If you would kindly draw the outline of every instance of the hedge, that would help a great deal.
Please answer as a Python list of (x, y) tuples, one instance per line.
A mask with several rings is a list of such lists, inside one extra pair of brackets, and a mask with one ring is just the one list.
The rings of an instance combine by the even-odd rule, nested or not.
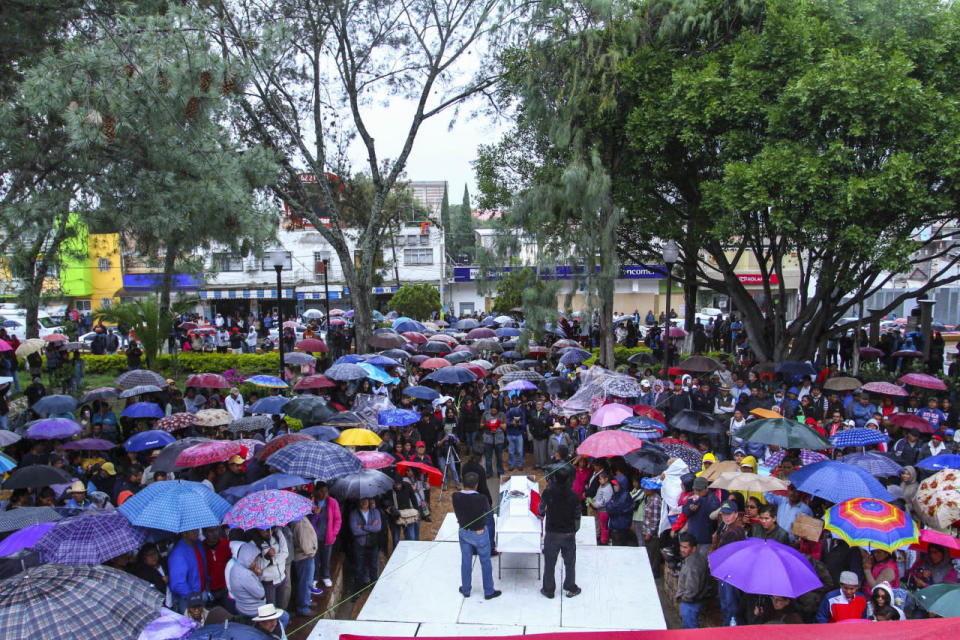
[[(176, 369), (183, 373), (223, 372), (229, 369), (235, 369), (245, 376), (259, 374), (276, 374), (279, 369), (279, 352), (264, 354), (241, 354), (195, 353), (186, 352), (177, 355), (175, 367), (173, 357), (169, 355), (161, 355), (156, 358), (153, 370), (163, 374), (174, 374)], [(82, 354), (85, 370), (89, 374), (120, 374), (127, 370), (126, 355), (102, 355)]]
[[(622, 346), (615, 346), (614, 352), (615, 358), (614, 366), (630, 365), (629, 358), (635, 354), (640, 353), (652, 353), (651, 349), (645, 346), (640, 346), (633, 348), (629, 348)], [(583, 364), (589, 367), (595, 364), (600, 350), (597, 348), (588, 350), (595, 355), (583, 363)]]

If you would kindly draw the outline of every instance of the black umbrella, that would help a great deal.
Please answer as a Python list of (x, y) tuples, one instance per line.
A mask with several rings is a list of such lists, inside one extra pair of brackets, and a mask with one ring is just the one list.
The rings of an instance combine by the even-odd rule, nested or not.
[(453, 349), (451, 346), (444, 342), (438, 341), (428, 341), (418, 347), (418, 352), (423, 354), (440, 355), (445, 355), (451, 353)]
[(189, 447), (202, 442), (210, 441), (210, 438), (200, 437), (189, 437), (172, 443), (164, 447), (160, 452), (154, 461), (151, 466), (152, 471), (163, 471), (167, 472), (182, 471), (182, 467), (176, 467), (175, 463), (177, 458), (182, 451)]
[(645, 442), (643, 447), (628, 453), (624, 456), (624, 460), (642, 474), (653, 476), (659, 475), (666, 469), (670, 455), (660, 447), (651, 443)]
[(686, 409), (681, 411), (669, 420), (669, 425), (673, 428), (678, 430), (700, 434), (718, 433), (722, 432), (725, 425), (712, 415), (706, 414), (698, 411)]
[(379, 356), (380, 355), (400, 361), (404, 361), (410, 357), (410, 353), (402, 349), (388, 349), (383, 351), (379, 352)]
[(408, 342), (408, 340), (396, 333), (382, 333), (372, 335), (368, 340), (368, 344), (375, 349), (390, 349), (400, 347)]
[(340, 427), (351, 427), (364, 425), (366, 422), (360, 415), (353, 411), (346, 411), (331, 416), (322, 422), (324, 423), (322, 424)]
[(336, 479), (330, 487), (330, 493), (339, 500), (350, 499), (370, 498), (379, 496), (393, 488), (393, 480), (387, 475), (381, 471), (373, 469), (365, 469)]
[(3, 489), (7, 490), (29, 488), (39, 488), (57, 484), (64, 484), (72, 482), (71, 474), (57, 467), (35, 464), (14, 470), (9, 477), (3, 484)]
[(283, 410), (285, 414), (295, 419), (299, 420), (305, 425), (314, 425), (322, 423), (336, 413), (335, 409), (331, 407), (325, 399), (319, 396), (307, 395), (301, 395), (292, 399), (284, 405)]
[(694, 373), (709, 373), (719, 368), (721, 364), (716, 360), (706, 356), (702, 356), (694, 355), (680, 362), (679, 368), (687, 372)]
[(628, 358), (628, 362), (639, 365), (648, 364), (656, 364), (656, 360), (654, 356), (651, 352), (640, 352), (632, 355)]

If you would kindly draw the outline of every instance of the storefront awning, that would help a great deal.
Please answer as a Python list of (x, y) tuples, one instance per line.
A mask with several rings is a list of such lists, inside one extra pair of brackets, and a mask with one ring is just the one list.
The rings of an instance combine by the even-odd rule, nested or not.
[[(130, 294), (154, 292), (160, 288), (163, 274), (151, 273), (146, 274), (126, 274), (122, 275), (123, 292)], [(189, 274), (173, 274), (170, 291), (197, 291), (201, 284), (199, 279)]]
[[(200, 299), (204, 300), (223, 299), (276, 299), (277, 288), (257, 288), (255, 289), (218, 289), (200, 290), (199, 295)], [(283, 297), (293, 299), (296, 294), (293, 288), (283, 289)]]

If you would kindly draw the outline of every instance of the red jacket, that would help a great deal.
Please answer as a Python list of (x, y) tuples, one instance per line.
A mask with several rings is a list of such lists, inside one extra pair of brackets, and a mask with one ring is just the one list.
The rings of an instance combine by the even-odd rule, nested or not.
[(211, 548), (204, 543), (203, 546), (206, 557), (207, 569), (207, 574), (209, 577), (209, 591), (215, 591), (226, 588), (225, 571), (226, 564), (231, 558), (231, 551), (229, 541), (226, 537), (221, 537), (216, 547)]

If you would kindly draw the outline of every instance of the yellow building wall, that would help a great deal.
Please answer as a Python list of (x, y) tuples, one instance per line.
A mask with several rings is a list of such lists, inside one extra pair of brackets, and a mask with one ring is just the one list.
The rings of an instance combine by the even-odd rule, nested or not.
[(122, 288), (122, 262), (119, 244), (119, 237), (117, 233), (103, 234), (90, 234), (89, 236), (89, 249), (92, 291), (91, 296), (91, 308), (95, 311), (106, 305), (104, 301), (109, 301), (108, 305), (117, 304), (119, 300), (114, 294)]

